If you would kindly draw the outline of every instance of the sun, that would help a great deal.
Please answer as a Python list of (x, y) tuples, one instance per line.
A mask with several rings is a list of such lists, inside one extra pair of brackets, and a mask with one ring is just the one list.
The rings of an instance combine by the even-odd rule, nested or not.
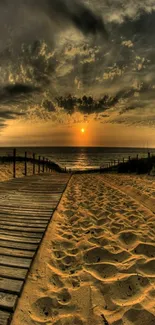
[(84, 127), (83, 129), (82, 127), (81, 132), (84, 133), (85, 131)]

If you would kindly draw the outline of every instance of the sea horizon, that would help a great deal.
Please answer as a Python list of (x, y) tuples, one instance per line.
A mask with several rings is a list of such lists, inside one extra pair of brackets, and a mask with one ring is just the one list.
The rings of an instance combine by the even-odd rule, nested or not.
[[(71, 146), (65, 147), (67, 146), (27, 146), (23, 147), (16, 147), (17, 151), (16, 152), (17, 156), (24, 156), (26, 151), (29, 157), (32, 157), (33, 153), (37, 156), (44, 157), (58, 164), (62, 168), (66, 167), (66, 168), (74, 170), (85, 169), (95, 169), (100, 167), (106, 164), (111, 161), (115, 161), (119, 160), (120, 161), (124, 159), (133, 158), (135, 158), (138, 154), (139, 158), (147, 157), (149, 151), (150, 153), (155, 155), (155, 148), (133, 147), (101, 147)], [(8, 156), (12, 155), (13, 149), (15, 147), (0, 147), (0, 156)]]

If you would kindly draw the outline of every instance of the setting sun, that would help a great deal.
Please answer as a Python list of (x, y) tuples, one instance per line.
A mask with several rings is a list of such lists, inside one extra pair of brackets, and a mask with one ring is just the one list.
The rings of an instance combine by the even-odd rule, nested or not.
[(84, 133), (85, 131), (84, 127), (83, 129), (82, 127), (81, 132)]

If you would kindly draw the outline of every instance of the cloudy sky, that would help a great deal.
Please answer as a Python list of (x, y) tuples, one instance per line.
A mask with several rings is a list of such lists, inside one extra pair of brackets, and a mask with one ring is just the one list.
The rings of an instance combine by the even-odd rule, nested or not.
[[(53, 0), (1, 0), (0, 5), (0, 140), (1, 146), (27, 145), (104, 146), (146, 146), (155, 147), (155, 0), (147, 0)], [(81, 128), (86, 129), (84, 134), (80, 133)]]

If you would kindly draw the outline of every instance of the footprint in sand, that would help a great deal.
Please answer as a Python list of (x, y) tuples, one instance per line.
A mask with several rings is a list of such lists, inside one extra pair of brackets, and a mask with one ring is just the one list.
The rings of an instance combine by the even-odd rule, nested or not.
[(99, 248), (93, 248), (89, 250), (88, 250), (84, 253), (84, 257), (83, 258), (86, 263), (90, 263), (105, 262), (111, 261), (121, 262), (127, 259), (130, 255), (128, 252), (124, 251), (121, 252), (117, 254), (113, 254), (111, 253), (107, 250), (103, 248), (97, 247)]
[(68, 290), (69, 289), (63, 288), (58, 294), (57, 296), (58, 298), (59, 303), (63, 304), (62, 305), (66, 304), (70, 304), (69, 303), (71, 299), (71, 296)]
[(86, 325), (86, 324), (83, 319), (78, 316), (67, 315), (63, 317), (57, 321), (51, 324), (54, 325)]
[(109, 284), (105, 284), (104, 291), (109, 294), (113, 302), (118, 306), (129, 306), (132, 304), (134, 304), (143, 300), (150, 285), (150, 284), (147, 278), (140, 276), (136, 275), (132, 275), (128, 277), (128, 278), (115, 281), (109, 286)]
[(155, 278), (155, 259), (152, 259), (145, 263), (142, 263), (142, 264), (138, 266), (138, 271), (142, 272), (144, 275)]
[(131, 248), (135, 245), (135, 243), (137, 240), (137, 235), (133, 233), (135, 232), (132, 231), (125, 231), (121, 232), (118, 238), (122, 244)]
[(57, 308), (58, 310), (59, 305), (57, 299), (55, 298), (51, 298), (47, 296), (40, 298), (32, 305), (32, 319), (40, 320), (45, 322), (46, 321), (51, 320), (52, 317), (57, 315), (58, 313)]
[(137, 310), (133, 308), (132, 308), (126, 312), (123, 317), (123, 321), (125, 321), (128, 323), (126, 324), (143, 325), (154, 325), (155, 323), (155, 316), (150, 312), (144, 309), (142, 310)]
[(48, 279), (48, 281), (51, 288), (51, 286), (55, 288), (53, 289), (58, 288), (62, 288), (64, 285), (62, 281), (60, 276), (56, 274), (52, 274)]
[(141, 255), (145, 255), (150, 258), (154, 258), (155, 256), (155, 246), (153, 245), (141, 243), (141, 244), (138, 245), (134, 250), (135, 253)]
[(107, 280), (114, 279), (117, 274), (118, 274), (118, 270), (116, 266), (112, 264), (108, 263), (99, 263), (95, 264), (95, 263), (93, 264), (85, 265), (84, 269), (89, 273), (95, 278), (102, 281)]

